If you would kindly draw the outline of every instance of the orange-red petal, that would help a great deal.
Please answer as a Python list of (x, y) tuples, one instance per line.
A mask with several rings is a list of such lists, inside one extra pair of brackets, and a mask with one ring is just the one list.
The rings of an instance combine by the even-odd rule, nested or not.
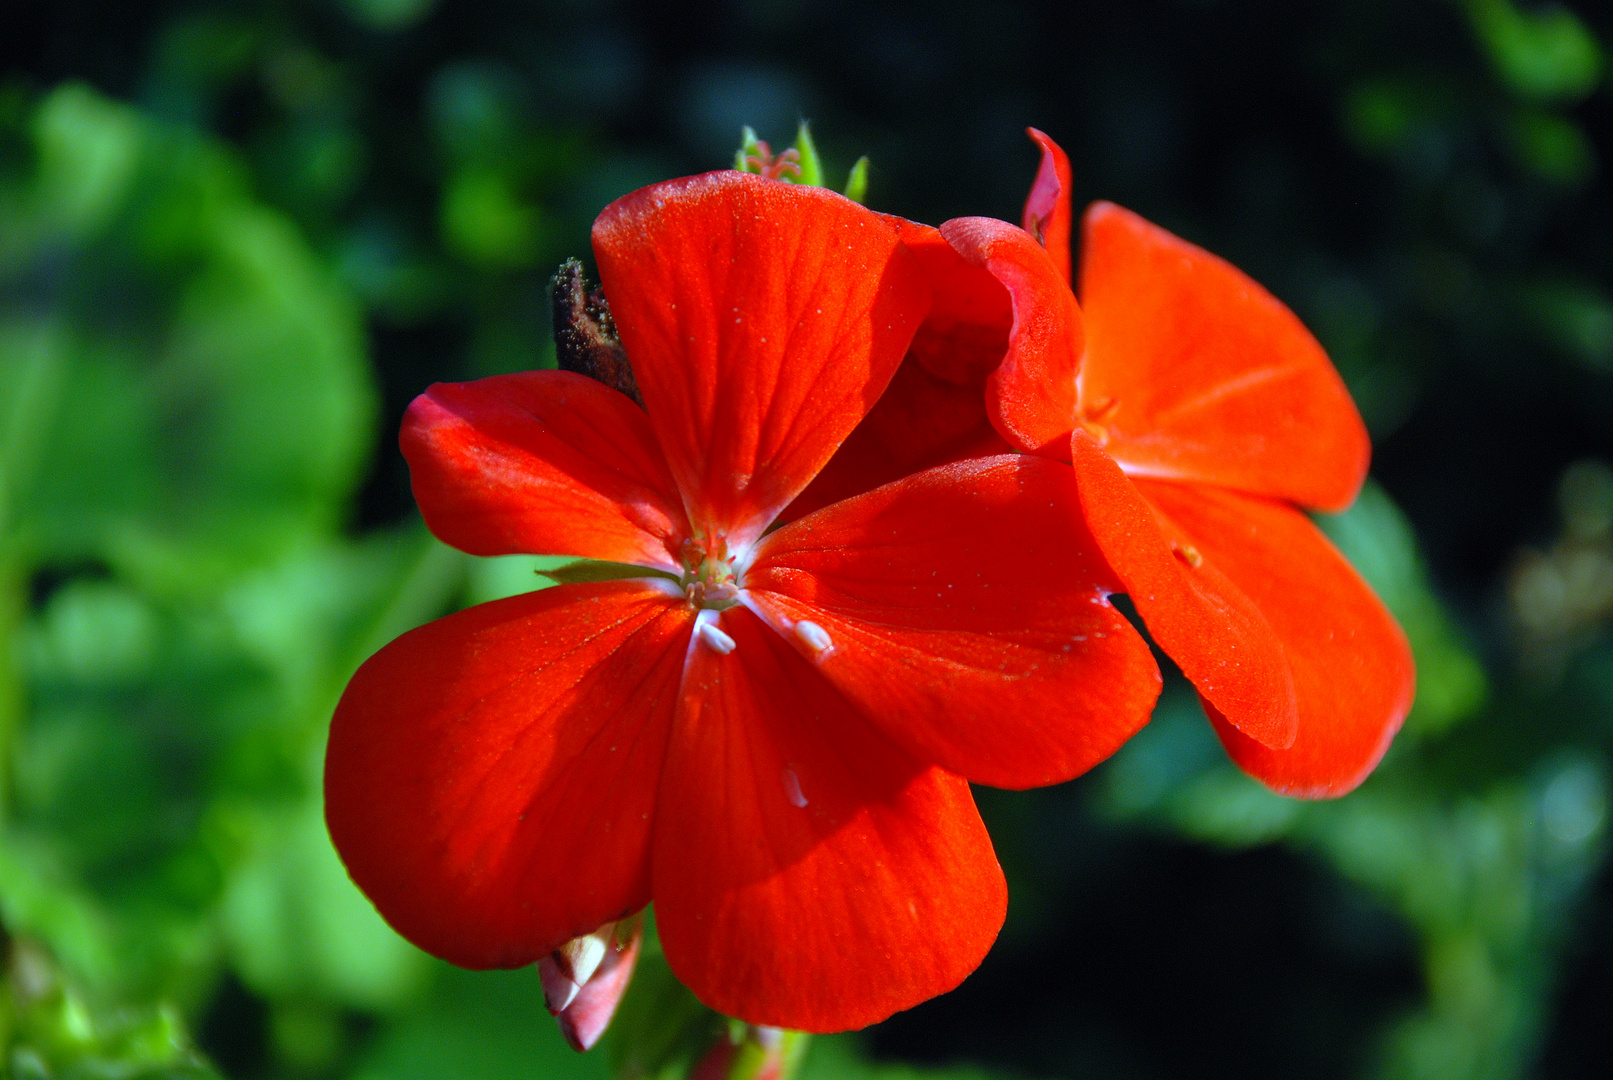
[(919, 328), (903, 362), (880, 399), (809, 486), (780, 517), (784, 522), (924, 469), (962, 459), (1008, 452), (1011, 448), (997, 433), (986, 412), (985, 385), (1006, 351), (1012, 316), (1008, 293), (989, 272), (964, 260), (936, 228), (886, 215), (920, 265), (932, 290), (931, 310)]
[(1279, 638), (1256, 604), (1221, 567), (1220, 560), (1207, 557), (1152, 505), (1088, 433), (1078, 429), (1071, 438), (1073, 464), (1086, 523), (1154, 638), (1205, 698), (1214, 704), (1229, 721), (1252, 740), (1273, 747), (1291, 746), (1297, 737), (1299, 719), (1295, 685)]
[(658, 786), (692, 620), (683, 599), (645, 581), (560, 586), (467, 609), (407, 633), (368, 660), (349, 683), (333, 718), (325, 771), (326, 816), (332, 838), (354, 881), (395, 929), (423, 949), (466, 968), (514, 967), (532, 963), (564, 942), (645, 905), (650, 900), (649, 843)]
[(1003, 361), (987, 380), (987, 413), (1007, 442), (1032, 453), (1047, 448), (1062, 457), (1064, 436), (1077, 424), (1075, 378), (1084, 345), (1082, 312), (1050, 256), (1028, 233), (1014, 225), (988, 218), (959, 218), (942, 224), (942, 235), (967, 261), (988, 271), (1009, 292), (1014, 320)]
[(672, 970), (709, 1006), (750, 1022), (819, 1033), (860, 1028), (953, 988), (979, 964), (1000, 929), (1006, 908), (1006, 885), (965, 781), (910, 757), (879, 734), (792, 648), (742, 607), (721, 613), (721, 627), (736, 644), (725, 656), (697, 643), (690, 656), (683, 699), (663, 776), (654, 841), (653, 870), (659, 932)]
[(1298, 735), (1285, 750), (1263, 746), (1231, 727), (1213, 707), (1207, 710), (1231, 756), (1247, 772), (1281, 793), (1310, 798), (1342, 795), (1357, 786), (1378, 762), (1411, 706), (1415, 679), (1413, 660), (1403, 632), (1375, 594), (1305, 515), (1289, 506), (1220, 489), (1141, 481), (1136, 486), (1192, 539), (1208, 565), (1213, 564), (1254, 601), (1278, 637), (1292, 672), (1298, 703)]
[(724, 171), (671, 181), (634, 192), (607, 207), (594, 224), (593, 241), (605, 290), (650, 417), (697, 534), (724, 533), (733, 551), (754, 541), (819, 470), (883, 392), (928, 307), (928, 291), (921, 272), (896, 231), (879, 216), (830, 191)]
[(1106, 597), (1119, 586), (1083, 523), (1071, 470), (1061, 463), (1023, 455), (1003, 455), (933, 469), (820, 511), (765, 537), (743, 579), (747, 602), (873, 722), (917, 757), (978, 782), (1017, 789), (1065, 781), (1105, 759), (1146, 723), (1159, 690), (1160, 677), (1146, 644)]
[(875, 407), (803, 493), (786, 510), (779, 520), (790, 522), (813, 511), (931, 467), (969, 458), (1007, 453), (1011, 450), (988, 420), (985, 410), (983, 377), (976, 385), (959, 385), (936, 376), (910, 354)]
[(988, 270), (965, 259), (936, 228), (886, 215), (886, 220), (899, 230), (904, 245), (913, 253), (932, 292), (931, 308), (914, 336), (905, 364), (917, 363), (937, 378), (961, 386), (979, 389), (1003, 359), (1014, 317), (1008, 292)]
[(1023, 228), (1042, 244), (1066, 284), (1072, 284), (1071, 241), (1073, 214), (1071, 197), (1072, 171), (1067, 155), (1049, 136), (1034, 128), (1027, 128), (1027, 135), (1041, 147), (1043, 156), (1023, 210)]
[(1108, 432), (1107, 450), (1129, 473), (1213, 484), (1324, 509), (1341, 509), (1353, 500), (1366, 473), (1370, 450), (1366, 430), (1340, 377), (1319, 344), (1287, 307), (1235, 267), (1112, 203), (1095, 203), (1084, 217), (1079, 299), (1086, 322), (1086, 351), (1078, 378), (1081, 407)]
[(410, 404), (399, 441), (410, 468), (413, 491), (429, 528), (441, 541), (472, 554), (489, 556), (516, 553), (572, 555), (679, 570), (676, 556), (688, 529), (677, 491), (644, 413), (628, 398), (581, 375), (557, 371), (534, 371), (454, 384), (436, 384)]

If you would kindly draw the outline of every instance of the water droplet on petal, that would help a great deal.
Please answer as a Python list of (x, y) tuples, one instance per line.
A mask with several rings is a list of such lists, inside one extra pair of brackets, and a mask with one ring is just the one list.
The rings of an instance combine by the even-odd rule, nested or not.
[(793, 769), (786, 768), (783, 772), (783, 779), (786, 795), (791, 804), (798, 808), (805, 808), (808, 804), (808, 800), (803, 793), (797, 776)]

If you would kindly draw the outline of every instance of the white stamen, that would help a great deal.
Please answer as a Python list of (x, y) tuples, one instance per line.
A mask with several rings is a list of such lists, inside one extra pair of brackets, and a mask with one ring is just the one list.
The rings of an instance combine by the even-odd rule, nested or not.
[(710, 621), (699, 621), (696, 632), (703, 644), (722, 655), (726, 655), (734, 651), (736, 644), (733, 638)]
[(798, 808), (805, 808), (809, 803), (802, 790), (797, 776), (793, 769), (786, 768), (783, 772), (783, 779), (786, 795), (791, 804)]
[(811, 621), (801, 620), (794, 624), (793, 633), (813, 652), (821, 654), (829, 652), (833, 649), (833, 641), (827, 631), (819, 625)]

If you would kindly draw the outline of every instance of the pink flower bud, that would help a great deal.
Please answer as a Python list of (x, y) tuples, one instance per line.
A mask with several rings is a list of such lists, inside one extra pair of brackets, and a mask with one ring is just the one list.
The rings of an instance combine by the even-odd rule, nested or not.
[(606, 1030), (630, 981), (642, 941), (642, 921), (636, 918), (606, 925), (589, 934), (571, 940), (537, 963), (548, 1009), (553, 1014), (570, 1047), (580, 1052), (591, 1048)]

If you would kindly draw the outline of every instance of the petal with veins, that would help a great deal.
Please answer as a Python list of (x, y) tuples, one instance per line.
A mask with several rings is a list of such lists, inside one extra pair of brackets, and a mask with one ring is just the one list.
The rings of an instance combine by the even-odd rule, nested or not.
[(896, 374), (884, 395), (804, 492), (783, 513), (779, 519), (786, 523), (823, 507), (931, 467), (975, 457), (1007, 453), (1012, 449), (998, 434), (987, 416), (984, 399), (984, 376), (977, 385), (961, 386), (937, 377), (910, 355)]
[(728, 656), (701, 649), (691, 654), (682, 703), (662, 778), (652, 859), (658, 928), (672, 971), (710, 1007), (752, 1023), (820, 1033), (863, 1027), (956, 986), (982, 960), (1003, 921), (1006, 886), (965, 781), (910, 757), (879, 734), (786, 642), (742, 607), (722, 612), (723, 627), (739, 644)]
[[(981, 783), (1018, 788), (1058, 782), (1079, 774), (1111, 754), (1146, 722), (1159, 689), (1159, 673), (1143, 640), (1105, 598), (1117, 585), (1084, 524), (1070, 467), (1040, 458), (1007, 454), (933, 469), (808, 516), (765, 537), (745, 578), (745, 601), (798, 647), (851, 702), (910, 753)], [(800, 634), (803, 619), (818, 628), (834, 648), (818, 650), (815, 633)]]
[(1212, 488), (1139, 481), (1139, 490), (1189, 536), (1208, 564), (1214, 564), (1256, 604), (1278, 638), (1293, 675), (1298, 707), (1297, 738), (1286, 749), (1264, 746), (1236, 730), (1213, 706), (1209, 712), (1231, 756), (1244, 770), (1283, 794), (1312, 798), (1342, 795), (1357, 786), (1378, 762), (1411, 706), (1415, 680), (1413, 660), (1403, 632), (1371, 589), (1302, 512), (1274, 502)]
[(683, 601), (658, 584), (632, 580), (556, 587), (474, 607), (406, 633), (366, 662), (350, 682), (332, 721), (325, 772), (326, 815), (332, 838), (351, 876), (395, 929), (423, 949), (466, 968), (520, 967), (650, 901), (648, 847), (656, 794), (693, 619)]
[(621, 394), (578, 374), (556, 371), (535, 371), (454, 384), (436, 384), (410, 404), (399, 439), (409, 465), (414, 494), (431, 532), (446, 543), (475, 555), (530, 554), (573, 555), (677, 571), (676, 555), (688, 531), (676, 489), (643, 411)]
[(891, 378), (928, 307), (929, 293), (915, 259), (883, 218), (830, 191), (724, 171), (663, 183), (629, 194), (606, 208), (594, 225), (593, 240), (604, 288), (654, 428), (697, 534), (724, 533), (732, 550), (749, 546), (820, 469), (872, 406)]
[(1100, 201), (1084, 215), (1079, 297), (1086, 319), (1087, 345), (1078, 380), (1081, 404), (1089, 413), (1100, 412), (1111, 440), (1106, 449), (1129, 473), (1218, 485), (1325, 509), (1342, 509), (1354, 499), (1366, 472), (1370, 451), (1366, 430), (1342, 381), (1319, 344), (1287, 307), (1238, 269), (1120, 207)]
[(1258, 607), (1221, 569), (1219, 560), (1205, 558), (1146, 498), (1084, 430), (1072, 433), (1072, 454), (1085, 520), (1156, 642), (1178, 665), (1203, 696), (1215, 704), (1233, 725), (1255, 740), (1276, 748), (1292, 745), (1298, 732), (1298, 715), (1292, 674), (1278, 638)]

